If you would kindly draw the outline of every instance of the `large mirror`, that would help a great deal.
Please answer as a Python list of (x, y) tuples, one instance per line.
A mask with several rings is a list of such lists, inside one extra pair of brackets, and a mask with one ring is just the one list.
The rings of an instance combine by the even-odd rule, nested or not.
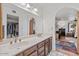
[(7, 38), (17, 37), (19, 34), (19, 17), (17, 16), (15, 16), (7, 14)]

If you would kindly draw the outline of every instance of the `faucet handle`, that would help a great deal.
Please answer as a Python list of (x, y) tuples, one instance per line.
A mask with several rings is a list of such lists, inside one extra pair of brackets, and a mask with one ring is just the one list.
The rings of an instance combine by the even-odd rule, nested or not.
[(21, 42), (21, 39), (19, 39), (19, 42)]
[(10, 45), (14, 44), (12, 43), (14, 42), (10, 41)]

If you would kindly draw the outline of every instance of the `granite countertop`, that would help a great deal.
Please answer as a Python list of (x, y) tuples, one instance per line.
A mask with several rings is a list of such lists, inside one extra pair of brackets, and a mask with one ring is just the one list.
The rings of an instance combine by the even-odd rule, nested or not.
[[(13, 56), (19, 53), (20, 52), (21, 52), (26, 49), (27, 49), (40, 42), (52, 36), (50, 33), (50, 35), (46, 35), (38, 36), (31, 36), (27, 38), (28, 37), (21, 37), (23, 38), (19, 37), (21, 38), (21, 42), (20, 43), (18, 39), (17, 42), (13, 44), (10, 44), (10, 42), (1, 44), (0, 47), (0, 56)], [(9, 40), (10, 40), (10, 39), (9, 38)]]

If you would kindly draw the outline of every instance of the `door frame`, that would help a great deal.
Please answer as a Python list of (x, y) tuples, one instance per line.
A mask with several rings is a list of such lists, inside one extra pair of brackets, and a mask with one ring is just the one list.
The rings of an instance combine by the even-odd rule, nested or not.
[(29, 35), (36, 34), (32, 32), (35, 30), (33, 29), (34, 27), (33, 26), (33, 22), (35, 22), (35, 20), (32, 16), (32, 18), (30, 18), (29, 25)]
[(2, 4), (0, 2), (0, 41), (2, 41), (3, 37), (3, 31), (2, 20)]
[(77, 11), (76, 16), (77, 21), (76, 25), (77, 27), (76, 28), (77, 40), (77, 52), (79, 56), (79, 11)]

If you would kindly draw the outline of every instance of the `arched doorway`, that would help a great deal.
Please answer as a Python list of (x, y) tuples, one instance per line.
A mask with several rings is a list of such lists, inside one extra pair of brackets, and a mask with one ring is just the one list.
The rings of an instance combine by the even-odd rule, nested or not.
[[(76, 37), (78, 37), (78, 35), (77, 34), (78, 32), (75, 32), (78, 31), (79, 29), (77, 29), (79, 27), (77, 23), (79, 23), (77, 20), (79, 19), (77, 16), (78, 14), (77, 13), (78, 13), (78, 10), (74, 9), (74, 8), (63, 8), (61, 9), (56, 13), (55, 20), (57, 21), (55, 22), (55, 29), (56, 29), (56, 48), (57, 50), (60, 49), (61, 52), (64, 50), (64, 53), (66, 51), (67, 53), (70, 52), (75, 54), (78, 54), (79, 48), (78, 49), (79, 41), (77, 41), (78, 39)], [(67, 51), (69, 51), (67, 52)], [(77, 17), (77, 18), (76, 18)], [(77, 18), (78, 18), (78, 19)], [(70, 54), (70, 53), (69, 54)]]
[(35, 34), (35, 19), (32, 17), (29, 22), (29, 35)]

